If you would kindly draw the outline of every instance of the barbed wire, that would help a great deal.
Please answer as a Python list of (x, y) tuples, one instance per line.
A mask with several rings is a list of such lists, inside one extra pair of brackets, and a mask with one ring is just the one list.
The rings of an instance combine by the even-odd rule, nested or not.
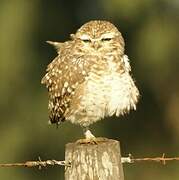
[(164, 165), (167, 163), (165, 162), (172, 161), (179, 161), (179, 157), (166, 157), (164, 152), (161, 157), (151, 157), (139, 158), (135, 158), (130, 154), (129, 153), (128, 157), (122, 157), (121, 160), (122, 163), (131, 163), (148, 161), (153, 162), (158, 162), (163, 164)]
[[(56, 160), (50, 160), (42, 161), (40, 157), (39, 156), (38, 161), (27, 161), (23, 163), (0, 163), (0, 167), (28, 167), (26, 168), (38, 167), (40, 170), (43, 167), (58, 165), (59, 166), (65, 166), (69, 167), (71, 166), (71, 162), (68, 162)], [(163, 153), (161, 157), (149, 157), (139, 158), (135, 158), (130, 154), (126, 157), (121, 157), (121, 162), (124, 163), (128, 163), (145, 162), (158, 162), (163, 164), (164, 165), (169, 161), (179, 161), (179, 157), (166, 157), (164, 153)]]
[(58, 165), (61, 166), (65, 166), (70, 167), (71, 165), (71, 163), (69, 162), (54, 160), (50, 160), (42, 161), (40, 157), (39, 156), (38, 161), (27, 161), (23, 163), (0, 163), (0, 167), (25, 167), (29, 168), (34, 167), (38, 167), (40, 169), (43, 167)]

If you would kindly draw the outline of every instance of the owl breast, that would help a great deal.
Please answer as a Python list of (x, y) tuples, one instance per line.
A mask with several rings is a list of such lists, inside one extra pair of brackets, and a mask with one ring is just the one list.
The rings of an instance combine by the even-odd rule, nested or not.
[(72, 102), (70, 109), (66, 115), (66, 119), (71, 121), (72, 123), (79, 124), (82, 126), (88, 126), (93, 123), (104, 118), (105, 117), (114, 115), (118, 116), (123, 114), (127, 112), (131, 109), (135, 109), (135, 105), (137, 101), (139, 93), (128, 71), (122, 71), (124, 72), (119, 71), (115, 62), (110, 61), (107, 64), (107, 68), (103, 71), (94, 71), (96, 70), (91, 71), (83, 84), (76, 90), (76, 94), (74, 96), (74, 100), (70, 101)]

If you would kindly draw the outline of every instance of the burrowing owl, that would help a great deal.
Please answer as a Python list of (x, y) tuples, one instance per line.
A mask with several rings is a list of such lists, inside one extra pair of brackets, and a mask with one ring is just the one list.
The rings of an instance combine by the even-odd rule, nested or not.
[(76, 33), (71, 35), (71, 40), (62, 43), (54, 42), (48, 42), (56, 47), (58, 55), (48, 66), (46, 75), (42, 78), (42, 84), (45, 84), (48, 89), (49, 95), (49, 103), (48, 107), (50, 116), (50, 122), (59, 124), (63, 121), (70, 121), (75, 124), (78, 124), (86, 129), (85, 134), (86, 138), (94, 138), (88, 128), (91, 124), (104, 118), (105, 117), (115, 115), (117, 116), (122, 115), (132, 109), (136, 109), (136, 104), (138, 100), (139, 92), (130, 75), (131, 68), (129, 62), (128, 56), (124, 54), (124, 41), (122, 35), (114, 25), (109, 22), (96, 20), (88, 22), (78, 29)]

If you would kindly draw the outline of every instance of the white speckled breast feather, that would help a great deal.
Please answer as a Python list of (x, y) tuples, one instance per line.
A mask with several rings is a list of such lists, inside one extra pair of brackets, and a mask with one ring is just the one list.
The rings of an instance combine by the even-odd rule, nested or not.
[[(99, 76), (93, 72), (90, 73), (88, 78), (83, 85), (84, 89), (81, 87), (83, 89), (79, 98), (79, 102), (78, 106), (75, 111), (71, 111), (67, 119), (76, 124), (80, 124), (82, 126), (88, 126), (93, 123), (105, 117), (114, 115), (118, 116), (127, 112), (131, 109), (135, 109), (136, 108), (135, 104), (137, 103), (139, 93), (129, 73), (128, 69), (122, 74), (117, 72), (116, 68), (114, 63), (110, 63), (108, 67), (108, 71), (103, 74)], [(129, 68), (129, 63), (124, 59), (126, 67)]]

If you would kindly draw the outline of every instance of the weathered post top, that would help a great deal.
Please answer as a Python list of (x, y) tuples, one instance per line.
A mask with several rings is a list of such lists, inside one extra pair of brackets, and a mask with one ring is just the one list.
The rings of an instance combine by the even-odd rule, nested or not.
[(71, 161), (71, 167), (66, 167), (65, 172), (65, 180), (124, 180), (123, 170), (121, 160), (120, 145), (118, 141), (110, 139), (104, 138), (97, 138), (96, 144), (87, 144), (73, 143), (69, 143), (66, 145), (65, 160), (67, 162)]

